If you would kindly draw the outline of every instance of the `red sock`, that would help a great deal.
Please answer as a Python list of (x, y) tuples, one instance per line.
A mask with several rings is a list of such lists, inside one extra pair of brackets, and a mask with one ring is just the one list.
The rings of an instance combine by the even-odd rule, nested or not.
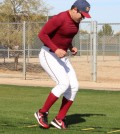
[(57, 97), (52, 93), (50, 93), (45, 103), (41, 109), (40, 108), (39, 112), (48, 112), (51, 106), (57, 101), (58, 97)]
[(64, 97), (63, 96), (62, 103), (62, 104), (59, 111), (58, 115), (55, 117), (62, 120), (65, 118), (66, 114), (68, 111), (73, 102), (74, 101), (68, 100)]

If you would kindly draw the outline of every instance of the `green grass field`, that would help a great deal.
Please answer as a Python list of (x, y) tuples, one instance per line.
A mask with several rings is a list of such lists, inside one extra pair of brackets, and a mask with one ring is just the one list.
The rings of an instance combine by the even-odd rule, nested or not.
[[(115, 92), (111, 91), (106, 91), (84, 90), (80, 90), (78, 93), (74, 103), (73, 104), (68, 113), (67, 119), (68, 129), (66, 130), (58, 130), (53, 127), (50, 127), (52, 128), (46, 130), (39, 127), (36, 120), (33, 115), (42, 105), (51, 89), (52, 88), (34, 87), (16, 86), (4, 85), (0, 85), (0, 134), (65, 134), (100, 134), (104, 134), (111, 133), (120, 134), (120, 92), (118, 91)], [(49, 111), (49, 122), (55, 117), (59, 108), (61, 102), (61, 98), (60, 98)]]

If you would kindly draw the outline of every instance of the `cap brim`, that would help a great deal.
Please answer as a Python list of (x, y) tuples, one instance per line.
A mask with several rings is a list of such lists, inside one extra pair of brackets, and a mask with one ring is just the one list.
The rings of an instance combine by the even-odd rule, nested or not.
[(91, 18), (91, 17), (88, 13), (82, 12), (81, 12), (83, 16), (87, 18)]

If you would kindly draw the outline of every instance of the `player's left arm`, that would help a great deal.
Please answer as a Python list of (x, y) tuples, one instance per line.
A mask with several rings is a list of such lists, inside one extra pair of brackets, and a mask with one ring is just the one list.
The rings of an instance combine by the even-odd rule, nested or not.
[(72, 46), (73, 45), (70, 45), (69, 50), (71, 51), (72, 55), (76, 55), (78, 51), (78, 49), (77, 48)]

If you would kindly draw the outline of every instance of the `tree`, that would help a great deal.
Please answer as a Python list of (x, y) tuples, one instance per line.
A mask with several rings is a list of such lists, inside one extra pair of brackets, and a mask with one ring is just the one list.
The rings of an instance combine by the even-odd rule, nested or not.
[(102, 45), (103, 44), (107, 44), (105, 45), (110, 44), (111, 37), (113, 36), (114, 32), (112, 29), (112, 28), (109, 24), (105, 24), (101, 27), (103, 28), (98, 32), (99, 39), (98, 37), (99, 46), (101, 44)]
[[(50, 8), (48, 8), (42, 0), (4, 0), (3, 3), (0, 3), (0, 21), (3, 22), (15, 22), (12, 24), (1, 24), (0, 27), (0, 43), (3, 44), (4, 44), (12, 48), (12, 47), (16, 45), (16, 41), (17, 41), (17, 45), (22, 43), (20, 41), (21, 39), (20, 35), (22, 35), (22, 25), (16, 22), (22, 22), (24, 21), (31, 22), (43, 20), (45, 21), (46, 18), (45, 13), (47, 13)], [(29, 35), (31, 35), (32, 29), (30, 32), (29, 30)], [(39, 28), (35, 29), (38, 30), (38, 29)]]
[(38, 20), (42, 19), (44, 20), (46, 19), (45, 15), (46, 13), (46, 17), (49, 9), (42, 0), (4, 0), (4, 2), (0, 4), (0, 21), (14, 22), (29, 21), (37, 20), (38, 18)]
[(99, 36), (103, 36), (106, 35), (104, 36), (109, 36), (113, 35), (114, 31), (113, 31), (111, 26), (108, 24), (104, 24), (102, 27), (102, 28), (98, 33)]
[(88, 31), (84, 30), (81, 29), (80, 32), (80, 34), (85, 35), (83, 34), (88, 34)]
[[(2, 44), (12, 49), (13, 50), (15, 50), (13, 56), (14, 54), (15, 62), (15, 69), (17, 69), (18, 60), (19, 56), (19, 51), (15, 49), (15, 46), (18, 46), (18, 48), (21, 48), (22, 42), (22, 38), (23, 26), (21, 22), (25, 21), (29, 22), (36, 21), (41, 21), (39, 20), (45, 21), (47, 20), (46, 17), (49, 9), (48, 8), (42, 0), (4, 0), (3, 3), (0, 3), (0, 21), (3, 22), (13, 22), (11, 23), (5, 24), (7, 23), (1, 23), (0, 28), (0, 44)], [(33, 36), (33, 34), (35, 35), (35, 33), (33, 33), (33, 28), (32, 30), (30, 27), (31, 30), (27, 30), (28, 26), (26, 29), (27, 33), (30, 37), (29, 42), (32, 42)], [(37, 26), (35, 30), (34, 28), (34, 32), (35, 31), (38, 31), (39, 27)]]

